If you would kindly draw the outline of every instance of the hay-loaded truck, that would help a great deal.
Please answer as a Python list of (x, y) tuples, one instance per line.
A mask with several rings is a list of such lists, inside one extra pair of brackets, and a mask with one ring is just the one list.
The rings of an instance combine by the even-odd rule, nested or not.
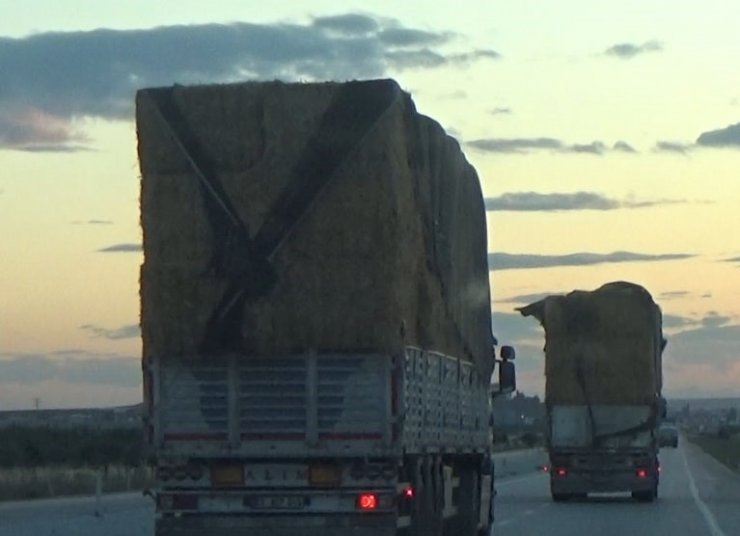
[[(462, 535), (487, 534), (492, 521), (493, 479), (491, 457), (491, 378), (494, 368), (485, 211), (478, 178), (457, 144), (436, 122), (417, 113), (411, 100), (391, 79), (351, 83), (287, 84), (276, 82), (145, 89), (136, 94), (144, 258), (141, 274), (141, 315), (147, 432), (156, 468), (156, 535), (167, 535)], [(502, 347), (499, 391), (513, 389), (513, 348)]]
[(657, 430), (665, 411), (665, 402), (661, 395), (663, 338), (661, 310), (644, 287), (626, 282), (613, 282), (592, 291), (575, 291), (565, 295), (551, 296), (520, 309), (523, 316), (534, 316), (545, 329), (545, 356), (547, 428), (551, 492), (553, 500), (558, 501), (587, 496), (589, 492), (629, 492), (638, 500), (650, 502), (657, 498), (659, 479), (658, 444)]

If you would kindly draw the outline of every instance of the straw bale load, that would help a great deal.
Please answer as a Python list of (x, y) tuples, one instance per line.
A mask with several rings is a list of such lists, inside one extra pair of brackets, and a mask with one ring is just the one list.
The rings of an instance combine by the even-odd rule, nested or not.
[(594, 291), (574, 291), (566, 295), (550, 296), (520, 309), (522, 315), (535, 317), (545, 329), (545, 346), (546, 402), (550, 405), (582, 405), (586, 404), (623, 405), (652, 405), (657, 403), (662, 387), (662, 350), (665, 343), (662, 334), (662, 313), (647, 290), (638, 285), (625, 282), (615, 282), (604, 285)]
[(141, 270), (141, 319), (145, 358), (202, 359), (224, 354), (275, 356), (307, 352), (400, 352), (408, 344), (476, 361), (482, 373), (490, 373), (492, 343), (485, 212), (478, 176), (455, 142), (436, 122), (417, 113), (411, 99), (392, 79), (360, 82), (296, 84), (268, 82), (146, 89), (137, 93), (138, 150), (141, 170), (141, 215), (145, 260)]

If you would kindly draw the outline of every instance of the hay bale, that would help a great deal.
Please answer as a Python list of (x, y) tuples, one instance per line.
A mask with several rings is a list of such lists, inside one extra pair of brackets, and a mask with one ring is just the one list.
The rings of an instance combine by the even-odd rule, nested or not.
[(289, 84), (277, 82), (147, 89), (137, 93), (137, 124), (141, 173), (141, 214), (145, 260), (141, 273), (141, 317), (145, 356), (183, 359), (202, 358), (227, 353), (264, 356), (311, 351), (368, 351), (397, 353), (410, 344), (476, 361), (482, 374), (490, 374), (492, 344), (485, 213), (478, 176), (457, 145), (436, 122), (417, 113), (409, 96), (390, 80), (347, 83)]
[(563, 296), (551, 296), (520, 309), (523, 315), (536, 317), (545, 329), (545, 347), (546, 401), (550, 404), (597, 404), (630, 405), (655, 404), (662, 388), (662, 317), (660, 309), (644, 287), (630, 283), (618, 282), (607, 284), (594, 291), (575, 291)]

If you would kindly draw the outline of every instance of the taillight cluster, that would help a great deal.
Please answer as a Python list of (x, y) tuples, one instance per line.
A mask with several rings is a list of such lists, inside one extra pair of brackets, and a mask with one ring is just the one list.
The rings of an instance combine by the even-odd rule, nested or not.
[(355, 505), (358, 510), (368, 512), (379, 510), (386, 510), (394, 507), (394, 498), (392, 494), (371, 492), (363, 492), (356, 495)]
[(568, 475), (568, 470), (567, 468), (562, 466), (558, 466), (558, 467), (553, 468), (552, 473), (557, 476), (560, 477), (564, 477)]

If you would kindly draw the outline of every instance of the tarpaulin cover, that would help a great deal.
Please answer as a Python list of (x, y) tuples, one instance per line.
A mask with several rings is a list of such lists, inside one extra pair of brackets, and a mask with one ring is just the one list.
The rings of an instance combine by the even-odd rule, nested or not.
[(141, 170), (141, 219), (145, 260), (141, 272), (141, 320), (145, 356), (187, 359), (230, 353), (269, 356), (311, 351), (400, 352), (407, 344), (473, 360), (484, 374), (490, 373), (492, 343), (485, 212), (478, 176), (457, 145), (435, 121), (416, 112), (412, 99), (391, 79), (358, 82), (295, 84), (268, 82), (146, 89), (137, 93), (138, 150)]
[(662, 386), (662, 350), (665, 343), (662, 334), (662, 313), (648, 291), (639, 285), (625, 282), (615, 282), (604, 285), (594, 291), (575, 291), (565, 295), (554, 295), (519, 309), (522, 315), (536, 317), (545, 329), (545, 346), (546, 402), (550, 405), (657, 405)]

